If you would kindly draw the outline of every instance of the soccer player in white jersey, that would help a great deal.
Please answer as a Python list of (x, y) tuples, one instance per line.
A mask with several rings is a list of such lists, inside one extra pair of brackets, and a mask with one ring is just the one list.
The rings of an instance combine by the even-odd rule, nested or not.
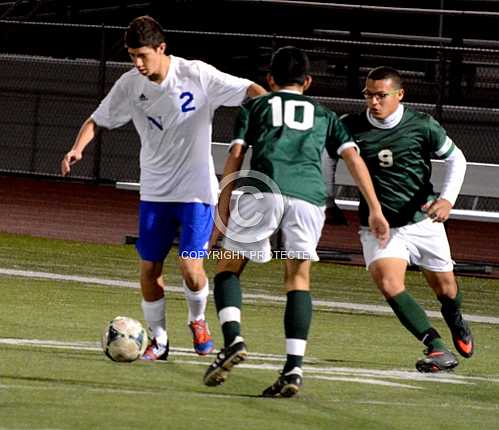
[[(248, 260), (263, 263), (271, 259), (269, 236), (279, 229), (283, 236), (286, 301), (284, 328), (286, 340), (286, 361), (279, 378), (262, 392), (263, 397), (293, 397), (303, 384), (302, 367), (312, 315), (312, 305), (309, 274), (312, 261), (318, 261), (316, 249), (325, 219), (326, 188), (322, 174), (321, 161), (324, 148), (333, 157), (341, 155), (369, 205), (369, 225), (381, 244), (388, 238), (389, 225), (383, 216), (366, 167), (351, 136), (334, 113), (302, 93), (310, 86), (309, 61), (305, 53), (296, 47), (282, 47), (274, 53), (268, 78), (271, 93), (248, 102), (241, 108), (236, 124), (235, 136), (225, 166), (223, 183), (241, 168), (247, 146), (253, 147), (250, 176), (244, 179), (246, 190), (259, 190), (257, 194), (247, 193), (241, 196), (234, 210), (229, 211), (231, 185), (222, 188), (218, 210), (222, 221), (221, 230), (226, 225), (222, 256), (218, 263), (214, 284), (214, 296), (225, 345), (204, 375), (204, 384), (215, 387), (225, 381), (232, 367), (247, 357), (246, 345), (241, 334), (241, 288), (239, 278)], [(257, 221), (251, 225), (246, 222), (252, 219)]]
[(95, 111), (83, 124), (72, 148), (64, 157), (61, 163), (62, 174), (67, 176), (73, 165), (82, 159), (83, 151), (95, 135), (96, 127), (114, 129), (132, 121), (140, 137), (140, 193), (139, 238), (136, 246), (140, 257), (140, 284), (143, 297), (142, 306), (144, 317), (149, 326), (152, 342), (142, 358), (149, 360), (168, 359), (169, 345), (166, 324), (163, 271), (163, 263), (171, 247), (178, 227), (180, 231), (178, 256), (189, 313), (188, 322), (193, 334), (194, 350), (203, 356), (214, 350), (213, 342), (205, 318), (205, 312), (209, 291), (207, 278), (203, 266), (213, 225), (212, 217), (218, 194), (218, 185), (211, 153), (212, 121), (215, 109), (221, 106), (238, 106), (247, 97), (253, 97), (266, 93), (262, 87), (248, 80), (226, 74), (201, 61), (191, 61), (165, 53), (166, 45), (162, 28), (152, 17), (143, 16), (133, 19), (125, 33), (125, 44), (135, 67), (121, 76)]
[[(455, 348), (464, 357), (469, 358), (473, 354), (474, 346), (471, 331), (461, 312), (462, 295), (455, 278), (449, 244), (443, 224), (447, 219), (460, 191), (466, 168), (465, 157), (440, 124), (429, 115), (411, 109), (401, 104), (404, 94), (400, 73), (391, 67), (377, 67), (368, 74), (364, 91), (367, 107), (364, 112), (345, 116), (342, 120), (353, 135), (369, 170), (385, 216), (390, 224), (390, 239), (385, 248), (381, 248), (367, 227), (367, 208), (362, 197), (359, 209), (360, 220), (362, 228), (360, 234), (365, 262), (375, 282), (400, 321), (412, 334), (426, 346), (425, 357), (417, 361), (416, 368), (422, 372), (434, 372), (451, 369), (458, 365), (456, 357), (450, 352), (437, 331), (431, 324), (424, 311), (405, 288), (404, 282), (407, 265), (411, 263), (419, 266), (426, 280), (441, 303), (441, 312), (450, 330)], [(444, 159), (446, 168), (442, 191), (438, 197), (431, 183), (431, 158)]]

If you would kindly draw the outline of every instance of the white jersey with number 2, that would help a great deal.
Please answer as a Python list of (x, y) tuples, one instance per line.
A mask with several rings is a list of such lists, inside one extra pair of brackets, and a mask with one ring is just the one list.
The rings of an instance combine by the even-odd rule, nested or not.
[(109, 129), (119, 127), (132, 120), (139, 135), (141, 143), (140, 160), (140, 192), (142, 201), (189, 202), (217, 203), (218, 185), (211, 152), (212, 121), (215, 109), (221, 106), (236, 106), (241, 104), (246, 96), (247, 88), (251, 85), (251, 81), (224, 73), (201, 61), (192, 61), (170, 55), (170, 66), (165, 80), (160, 84), (153, 83), (134, 68), (121, 76), (91, 116), (97, 125)]

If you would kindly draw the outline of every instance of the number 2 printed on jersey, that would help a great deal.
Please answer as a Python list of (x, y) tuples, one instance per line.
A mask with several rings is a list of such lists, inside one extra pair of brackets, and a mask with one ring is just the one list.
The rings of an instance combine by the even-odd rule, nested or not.
[(181, 106), (181, 111), (184, 112), (194, 111), (196, 108), (194, 105), (194, 97), (192, 93), (188, 91), (187, 91), (180, 93), (180, 99), (184, 101), (183, 102)]

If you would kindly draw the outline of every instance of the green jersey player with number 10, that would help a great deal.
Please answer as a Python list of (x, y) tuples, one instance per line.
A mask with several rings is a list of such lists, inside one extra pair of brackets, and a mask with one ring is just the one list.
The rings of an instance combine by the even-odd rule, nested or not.
[(218, 264), (214, 290), (215, 302), (224, 338), (224, 347), (206, 371), (203, 382), (209, 386), (216, 386), (225, 381), (231, 368), (247, 357), (246, 345), (241, 335), (241, 290), (239, 278), (248, 260), (264, 263), (272, 259), (269, 238), (279, 228), (282, 234), (285, 263), (284, 281), (287, 297), (284, 319), (287, 359), (278, 380), (262, 392), (263, 397), (291, 397), (297, 393), (303, 382), (302, 366), (312, 314), (312, 305), (309, 282), (310, 262), (318, 260), (316, 249), (325, 218), (326, 190), (321, 168), (321, 159), (324, 148), (333, 156), (342, 156), (365, 198), (370, 210), (369, 223), (374, 235), (383, 243), (387, 238), (388, 224), (383, 216), (366, 167), (351, 136), (345, 129), (336, 114), (302, 94), (311, 84), (308, 57), (296, 47), (284, 47), (275, 52), (267, 79), (272, 92), (248, 102), (241, 109), (236, 125), (235, 137), (225, 166), (223, 183), (240, 170), (246, 148), (252, 146), (251, 170), (243, 183), (250, 189), (257, 190), (256, 194), (245, 193), (239, 198), (234, 210), (228, 211), (234, 181), (222, 188), (218, 210), (223, 226), (217, 224), (224, 231), (223, 252)]
[[(360, 234), (365, 262), (376, 284), (403, 325), (416, 337), (426, 345), (425, 357), (417, 361), (416, 366), (420, 372), (433, 372), (452, 369), (459, 364), (456, 357), (449, 351), (437, 331), (431, 325), (424, 311), (405, 289), (404, 280), (407, 264), (411, 263), (419, 266), (428, 283), (441, 303), (442, 314), (451, 331), (455, 347), (462, 356), (469, 357), (473, 354), (473, 338), (468, 324), (464, 321), (460, 310), (462, 298), (455, 279), (449, 244), (443, 224), (447, 219), (461, 188), (466, 168), (466, 159), (436, 120), (429, 115), (405, 107), (401, 102), (404, 95), (400, 74), (394, 69), (387, 67), (378, 67), (368, 74), (364, 94), (368, 109), (360, 114), (347, 115), (342, 120), (354, 136), (360, 152), (368, 167), (385, 216), (390, 224), (390, 239), (384, 248), (379, 247), (373, 235), (367, 230), (367, 209), (365, 201), (361, 198), (359, 211), (362, 228)], [(438, 198), (431, 183), (431, 157), (445, 160), (446, 171), (443, 186)]]

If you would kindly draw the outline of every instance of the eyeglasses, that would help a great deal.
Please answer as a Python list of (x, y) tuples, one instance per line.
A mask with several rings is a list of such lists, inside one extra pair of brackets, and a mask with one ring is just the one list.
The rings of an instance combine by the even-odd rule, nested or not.
[(386, 99), (386, 97), (394, 95), (399, 93), (399, 89), (394, 90), (384, 93), (383, 92), (373, 93), (369, 92), (366, 88), (362, 92), (362, 93), (365, 99), (375, 99), (379, 102), (380, 102)]

